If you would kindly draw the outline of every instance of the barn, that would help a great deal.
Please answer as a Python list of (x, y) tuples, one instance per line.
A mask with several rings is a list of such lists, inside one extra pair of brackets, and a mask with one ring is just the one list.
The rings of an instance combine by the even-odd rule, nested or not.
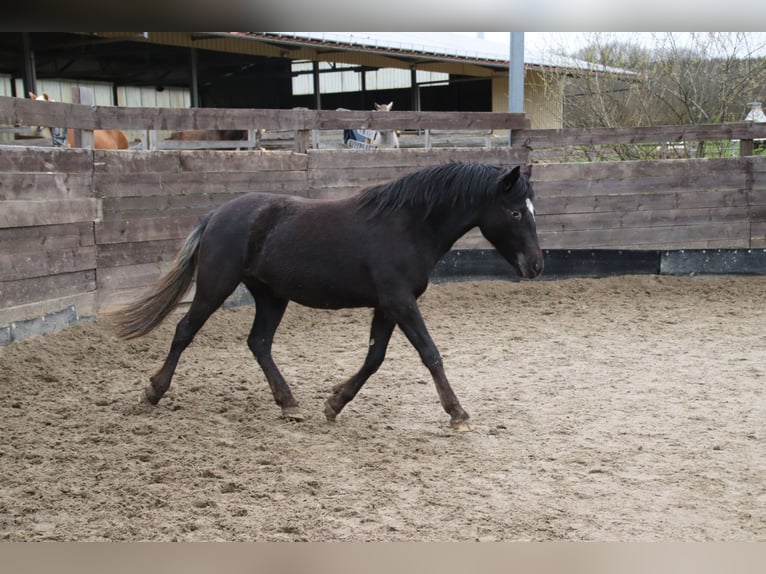
[[(47, 92), (60, 101), (71, 101), (70, 86), (74, 84), (92, 87), (98, 105), (291, 109), (289, 108), (369, 110), (375, 101), (394, 101), (396, 110), (427, 111), (508, 111), (509, 45), (453, 33), (325, 32), (282, 33), (270, 32), (226, 33), (155, 32), (135, 33), (95, 32), (88, 33), (0, 32), (0, 95), (23, 97), (28, 91)], [(528, 54), (525, 60), (525, 110), (533, 128), (562, 128), (563, 95), (556, 79), (566, 72), (609, 74), (629, 80), (633, 76), (629, 71), (600, 67), (579, 60)]]

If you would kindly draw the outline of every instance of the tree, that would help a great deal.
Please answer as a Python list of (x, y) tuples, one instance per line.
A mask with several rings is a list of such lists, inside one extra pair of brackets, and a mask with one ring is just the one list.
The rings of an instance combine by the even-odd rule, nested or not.
[[(686, 34), (668, 33), (653, 33), (650, 43), (619, 39), (615, 36), (601, 33), (589, 34), (587, 46), (569, 56), (613, 69), (629, 70), (632, 74), (595, 72), (591, 70), (569, 71), (557, 80), (563, 84), (565, 97), (564, 125), (568, 127), (621, 127), (713, 123), (743, 121), (752, 101), (761, 101), (766, 95), (766, 44), (762, 35), (750, 33), (703, 32)], [(615, 150), (622, 157), (640, 157), (647, 152), (634, 145)], [(706, 154), (705, 145), (694, 148), (696, 155)]]

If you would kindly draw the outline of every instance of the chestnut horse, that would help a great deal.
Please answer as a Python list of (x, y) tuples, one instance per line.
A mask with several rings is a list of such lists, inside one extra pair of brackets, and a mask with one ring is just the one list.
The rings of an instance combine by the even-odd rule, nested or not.
[(394, 328), (398, 325), (419, 354), (434, 381), (441, 403), (456, 431), (470, 430), (468, 413), (461, 406), (446, 377), (441, 356), (427, 330), (416, 301), (426, 289), (432, 269), (460, 237), (476, 226), (523, 278), (536, 278), (543, 270), (543, 257), (537, 236), (529, 169), (506, 168), (474, 163), (451, 163), (418, 170), (388, 183), (373, 186), (344, 199), (314, 200), (291, 196), (253, 192), (231, 200), (209, 213), (189, 235), (170, 270), (141, 298), (107, 314), (119, 337), (132, 338), (148, 334), (170, 314), (190, 287), (196, 272), (196, 291), (187, 313), (178, 324), (164, 365), (151, 378), (144, 396), (149, 403), (156, 404), (168, 389), (181, 354), (207, 320), (242, 281), (255, 299), (256, 314), (247, 343), (264, 373), (283, 417), (296, 421), (304, 419), (299, 406), (272, 357), (272, 341), (289, 301), (312, 307), (328, 309), (367, 307), (374, 309), (367, 356), (358, 372), (334, 388), (324, 407), (325, 418), (332, 421), (382, 363)]
[[(93, 130), (94, 149), (107, 149), (112, 150), (129, 148), (129, 144), (126, 134), (120, 130), (113, 129), (111, 130)], [(56, 128), (51, 128), (51, 132), (54, 145), (63, 145), (64, 141), (63, 134), (59, 136), (60, 130)], [(40, 101), (54, 101), (45, 91), (39, 96), (29, 91), (29, 98)], [(70, 148), (74, 146), (74, 130), (70, 128), (66, 132), (66, 142)]]

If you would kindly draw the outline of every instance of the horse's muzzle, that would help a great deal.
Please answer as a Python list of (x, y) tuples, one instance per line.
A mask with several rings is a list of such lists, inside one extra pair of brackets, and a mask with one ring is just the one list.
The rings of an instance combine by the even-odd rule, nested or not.
[(542, 253), (539, 253), (532, 257), (528, 258), (522, 255), (519, 256), (516, 266), (517, 271), (520, 276), (525, 279), (534, 279), (541, 275), (544, 267)]

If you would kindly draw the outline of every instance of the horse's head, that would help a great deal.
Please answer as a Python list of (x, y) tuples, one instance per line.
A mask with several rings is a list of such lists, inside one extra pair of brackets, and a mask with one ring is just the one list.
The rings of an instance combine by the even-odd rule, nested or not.
[(376, 101), (374, 104), (374, 111), (390, 111), (393, 107), (393, 101), (392, 101), (387, 104), (378, 104)]
[(53, 101), (46, 92), (44, 92), (40, 95), (36, 95), (36, 94), (30, 91), (28, 94), (31, 99), (39, 101)]
[(539, 244), (537, 235), (534, 206), (532, 202), (533, 192), (529, 178), (531, 174), (531, 165), (522, 169), (518, 166), (510, 170), (503, 172), (497, 181), (497, 190), (494, 201), (489, 202), (480, 217), (479, 227), (483, 235), (491, 242), (504, 258), (510, 262), (522, 278), (533, 278), (539, 276), (543, 269), (543, 256)]

